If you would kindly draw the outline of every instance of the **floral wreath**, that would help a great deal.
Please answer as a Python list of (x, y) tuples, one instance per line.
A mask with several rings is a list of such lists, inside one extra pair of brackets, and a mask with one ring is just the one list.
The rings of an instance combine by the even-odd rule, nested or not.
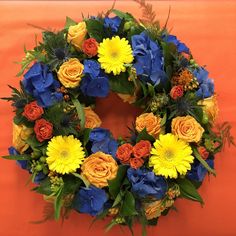
[[(16, 160), (19, 165), (30, 173), (32, 182), (37, 184), (34, 191), (44, 195), (45, 200), (53, 203), (55, 218), (66, 217), (72, 209), (80, 213), (87, 213), (99, 219), (112, 216), (108, 229), (117, 224), (126, 225), (132, 230), (132, 226), (136, 220), (143, 225), (156, 225), (159, 217), (167, 214), (169, 210), (175, 209), (174, 202), (179, 197), (204, 203), (197, 190), (207, 173), (215, 175), (214, 164), (214, 155), (222, 149), (226, 140), (233, 144), (233, 140), (229, 132), (230, 126), (226, 122), (213, 128), (218, 112), (213, 80), (209, 78), (207, 70), (196, 63), (188, 47), (155, 21), (155, 14), (150, 6), (142, 1), (141, 7), (149, 10), (144, 19), (138, 20), (131, 15), (112, 8), (107, 13), (85, 18), (79, 23), (67, 17), (65, 28), (58, 32), (44, 30), (42, 40), (31, 50), (25, 50), (26, 55), (21, 64), (22, 68), (18, 76), (24, 75), (19, 89), (12, 87), (12, 96), (4, 99), (11, 101), (15, 112), (13, 128), (13, 146), (9, 148), (10, 155), (3, 158)], [(97, 97), (106, 97), (110, 91), (114, 92), (124, 101), (143, 109), (143, 113), (136, 118), (133, 127), (130, 128), (131, 137), (114, 139), (110, 131), (100, 127), (102, 122), (94, 110)], [(111, 13), (116, 15), (111, 18)]]

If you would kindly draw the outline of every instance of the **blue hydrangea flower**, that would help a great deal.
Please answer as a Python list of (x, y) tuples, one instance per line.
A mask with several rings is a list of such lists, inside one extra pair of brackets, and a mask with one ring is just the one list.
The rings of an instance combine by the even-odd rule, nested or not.
[(95, 186), (91, 186), (88, 188), (81, 188), (79, 191), (75, 196), (73, 204), (74, 209), (82, 213), (87, 213), (93, 216), (95, 216), (103, 212), (105, 203), (106, 203), (108, 199), (106, 194), (105, 190), (99, 188), (93, 187)]
[(142, 34), (132, 36), (131, 40), (132, 42), (133, 55), (134, 55), (136, 61), (134, 65), (137, 74), (143, 81), (151, 83), (155, 85), (159, 84), (160, 82), (165, 80), (166, 76), (164, 71), (163, 62), (163, 56), (160, 48), (158, 44), (151, 40), (149, 36), (144, 32), (140, 33)]
[(190, 51), (188, 47), (183, 43), (179, 40), (177, 38), (175, 35), (163, 35), (162, 37), (164, 41), (168, 43), (172, 43), (177, 47), (177, 51), (180, 53), (184, 52), (188, 54), (190, 53)]
[(212, 79), (208, 78), (209, 72), (204, 69), (205, 68), (200, 67), (200, 68), (194, 70), (193, 74), (197, 79), (199, 84), (199, 88), (196, 92), (196, 95), (201, 98), (206, 98), (211, 97), (214, 93), (214, 83)]
[(98, 77), (99, 73), (100, 75), (100, 69), (101, 71), (100, 65), (97, 61), (91, 60), (84, 60), (83, 65), (84, 63), (84, 68), (83, 73), (85, 74), (89, 74), (90, 76), (90, 77), (94, 78)]
[(157, 176), (151, 171), (146, 170), (148, 169), (138, 169), (136, 170), (132, 168), (129, 168), (127, 172), (127, 176), (129, 180), (132, 185), (131, 191), (141, 198), (143, 198), (147, 196), (151, 196), (156, 198), (159, 199), (163, 198), (167, 190), (167, 184), (165, 180), (162, 176)]
[[(207, 170), (198, 160), (195, 160), (191, 167), (191, 169), (187, 174), (187, 178), (191, 180), (197, 181), (198, 182), (202, 182), (206, 175), (208, 171)], [(212, 159), (207, 159), (206, 161), (208, 165), (212, 168), (214, 168), (214, 160)]]
[(108, 129), (100, 128), (96, 128), (91, 131), (90, 136), (89, 138), (92, 143), (91, 151), (94, 153), (98, 152), (99, 151), (112, 155), (115, 158), (118, 145), (117, 141), (113, 138), (112, 137), (110, 132)]
[(89, 75), (85, 75), (82, 80), (80, 88), (82, 92), (85, 96), (96, 97), (105, 97), (108, 95), (109, 91), (109, 82), (107, 77), (105, 76), (99, 76), (95, 78), (91, 78)]
[(117, 149), (118, 149), (118, 144), (116, 140), (112, 138), (107, 138), (103, 140), (98, 142), (94, 142), (91, 149), (92, 152), (95, 153), (99, 151), (101, 151), (107, 154), (109, 154), (113, 156), (114, 157), (115, 157)]
[(24, 76), (24, 78), (22, 82), (24, 87), (27, 92), (35, 98), (40, 106), (44, 107), (48, 107), (56, 103), (57, 102), (62, 100), (63, 96), (60, 92), (57, 92), (57, 90), (60, 86), (60, 83), (53, 78), (53, 75), (48, 66), (41, 63), (35, 63), (28, 71)]
[(34, 179), (34, 183), (36, 184), (40, 184), (40, 182), (44, 180), (46, 177), (46, 175), (41, 171), (38, 173), (37, 173)]
[(118, 30), (121, 23), (121, 18), (117, 16), (116, 16), (112, 18), (106, 17), (104, 19), (104, 27), (107, 28), (111, 29), (112, 33), (116, 33)]
[(89, 140), (93, 142), (98, 142), (103, 140), (109, 137), (110, 135), (110, 131), (108, 129), (100, 128), (94, 128), (90, 133)]

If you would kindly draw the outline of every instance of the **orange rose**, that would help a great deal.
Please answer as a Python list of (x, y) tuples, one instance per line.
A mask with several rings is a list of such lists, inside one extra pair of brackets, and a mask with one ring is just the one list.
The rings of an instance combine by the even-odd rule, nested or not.
[(204, 146), (199, 146), (197, 149), (201, 157), (205, 160), (208, 158), (209, 154), (209, 153)]
[(174, 118), (171, 123), (172, 133), (177, 136), (181, 139), (185, 140), (187, 142), (199, 142), (201, 139), (204, 130), (200, 124), (191, 116), (187, 115), (188, 116), (178, 117)]
[(82, 75), (84, 67), (77, 58), (70, 58), (69, 60), (63, 63), (60, 67), (58, 73), (57, 71), (58, 77), (58, 78), (63, 85), (67, 88), (74, 88), (78, 86), (81, 80)]
[(86, 23), (82, 21), (76, 25), (70, 26), (68, 30), (68, 34), (67, 39), (68, 43), (70, 43), (75, 46), (75, 47), (77, 50), (81, 50), (82, 49), (82, 45), (85, 39), (87, 33), (86, 24)]
[(130, 162), (130, 166), (135, 169), (137, 169), (141, 167), (144, 163), (144, 160), (142, 158), (134, 157), (136, 158), (131, 158), (129, 164)]
[(133, 153), (136, 158), (140, 158), (144, 157), (144, 158), (148, 156), (150, 154), (151, 148), (151, 143), (149, 141), (145, 140), (142, 140), (136, 144), (133, 148)]
[(27, 150), (29, 146), (26, 142), (26, 140), (30, 137), (33, 132), (33, 129), (31, 128), (29, 128), (23, 125), (17, 125), (13, 123), (13, 145), (16, 150), (22, 154), (23, 152)]
[(124, 164), (128, 164), (132, 154), (133, 150), (133, 146), (131, 144), (127, 143), (125, 143), (118, 147), (116, 154), (117, 158)]
[(213, 95), (213, 96), (199, 101), (198, 104), (203, 106), (203, 111), (207, 114), (208, 118), (211, 123), (214, 123), (217, 118), (219, 110), (217, 100), (216, 95)]
[(115, 178), (117, 174), (118, 168), (118, 166), (116, 162), (112, 156), (108, 154), (106, 154), (102, 152), (96, 152), (85, 159), (83, 163), (81, 168), (82, 172), (81, 174), (93, 185), (99, 188), (105, 187), (108, 186), (108, 180), (111, 180)]
[(145, 128), (146, 128), (147, 132), (151, 135), (156, 138), (159, 134), (161, 131), (161, 118), (158, 116), (156, 116), (152, 113), (144, 113), (142, 114), (136, 118), (136, 129), (139, 133), (140, 132)]
[(86, 107), (84, 108), (85, 116), (85, 128), (89, 128), (92, 129), (98, 127), (100, 127), (102, 122), (101, 121), (99, 117), (91, 108), (92, 107)]

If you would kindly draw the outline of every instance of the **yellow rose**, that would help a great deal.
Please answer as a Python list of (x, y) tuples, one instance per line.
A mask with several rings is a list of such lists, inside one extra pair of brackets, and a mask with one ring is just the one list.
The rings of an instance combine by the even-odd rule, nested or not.
[(78, 86), (80, 82), (84, 67), (77, 58), (72, 58), (62, 64), (57, 74), (58, 74), (58, 78), (63, 85), (67, 88), (74, 88)]
[(68, 43), (70, 43), (75, 46), (77, 50), (81, 50), (83, 42), (84, 42), (87, 32), (86, 25), (87, 24), (83, 21), (76, 25), (70, 26), (68, 30), (68, 34), (67, 39)]
[(89, 128), (92, 129), (98, 127), (100, 127), (102, 122), (101, 121), (99, 117), (91, 108), (92, 107), (86, 107), (84, 108), (85, 116), (85, 128)]
[(161, 118), (158, 116), (156, 116), (152, 113), (144, 113), (142, 114), (136, 118), (136, 129), (139, 133), (140, 132), (145, 128), (146, 128), (146, 131), (151, 135), (156, 138), (159, 134), (161, 131)]
[(102, 152), (96, 152), (85, 159), (84, 163), (83, 163), (81, 168), (82, 172), (82, 176), (86, 177), (87, 180), (93, 185), (99, 188), (105, 187), (108, 186), (108, 180), (111, 180), (115, 178), (117, 174), (118, 168), (118, 166), (116, 162), (112, 156), (108, 154), (106, 154)]
[(13, 145), (16, 150), (22, 154), (22, 153), (28, 149), (29, 145), (25, 142), (30, 136), (33, 132), (33, 129), (31, 128), (27, 128), (26, 126), (22, 125), (17, 125), (13, 123)]
[(188, 116), (178, 117), (174, 118), (171, 123), (172, 133), (177, 136), (181, 139), (185, 140), (187, 142), (199, 142), (201, 138), (204, 131), (204, 130), (198, 122), (191, 116), (187, 115)]
[(214, 123), (217, 118), (219, 110), (217, 100), (216, 95), (213, 95), (213, 96), (199, 101), (198, 104), (203, 106), (203, 111), (207, 114), (208, 118), (211, 123)]

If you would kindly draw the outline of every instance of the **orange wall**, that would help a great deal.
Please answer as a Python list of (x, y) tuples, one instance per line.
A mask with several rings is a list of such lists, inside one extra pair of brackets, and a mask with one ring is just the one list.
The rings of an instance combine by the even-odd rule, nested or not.
[[(167, 16), (169, 6), (171, 6), (171, 14), (169, 26), (175, 34), (191, 48), (193, 54), (200, 64), (207, 64), (211, 77), (215, 78), (216, 90), (218, 94), (220, 109), (221, 120), (229, 120), (233, 126), (233, 134), (236, 134), (235, 126), (236, 120), (236, 84), (235, 80), (236, 36), (236, 1), (152, 1), (162, 24)], [(179, 213), (172, 212), (166, 217), (161, 218), (157, 227), (148, 229), (150, 236), (162, 235), (175, 236), (191, 235), (224, 236), (236, 235), (236, 227), (235, 214), (236, 208), (235, 185), (236, 173), (234, 163), (236, 166), (235, 148), (226, 148), (224, 153), (217, 155), (216, 162), (217, 178), (212, 177), (204, 183), (200, 191), (205, 201), (205, 205), (203, 209), (196, 203), (180, 200), (176, 204)], [(95, 14), (105, 8), (111, 6), (111, 2), (107, 1), (50, 2), (12, 2), (0, 2), (0, 97), (9, 95), (7, 84), (18, 85), (19, 79), (15, 75), (20, 67), (12, 63), (20, 60), (23, 55), (23, 47), (25, 43), (28, 49), (34, 45), (34, 33), (40, 34), (40, 30), (34, 28), (27, 25), (29, 23), (46, 28), (58, 29), (63, 26), (65, 17), (70, 16), (75, 19), (80, 19), (80, 12)], [(62, 227), (60, 223), (51, 222), (40, 225), (33, 225), (28, 222), (40, 219), (44, 203), (41, 196), (29, 190), (32, 186), (25, 186), (28, 175), (13, 162), (0, 159), (0, 236), (48, 236), (52, 235), (65, 236), (84, 235), (91, 236), (95, 234), (99, 236), (104, 234), (103, 228), (106, 222), (97, 222), (92, 229), (88, 230), (92, 218), (72, 213), (70, 220), (66, 221)], [(135, 110), (127, 118), (122, 113), (123, 109), (129, 112), (129, 107), (118, 104), (115, 112), (106, 115), (104, 111), (110, 107), (115, 107), (110, 104), (117, 103), (115, 97), (108, 100), (98, 102), (103, 106), (97, 110), (104, 119), (104, 126), (112, 128), (116, 135), (126, 133), (125, 125), (117, 130), (113, 127), (131, 121)], [(10, 105), (0, 100), (0, 155), (7, 154), (7, 147), (11, 145), (12, 113)], [(131, 1), (117, 1), (117, 8), (130, 11), (136, 15), (140, 15), (140, 11), (136, 4)], [(125, 235), (119, 228), (115, 228), (109, 235), (116, 236)], [(140, 226), (135, 226), (135, 232), (137, 236), (141, 235)]]

